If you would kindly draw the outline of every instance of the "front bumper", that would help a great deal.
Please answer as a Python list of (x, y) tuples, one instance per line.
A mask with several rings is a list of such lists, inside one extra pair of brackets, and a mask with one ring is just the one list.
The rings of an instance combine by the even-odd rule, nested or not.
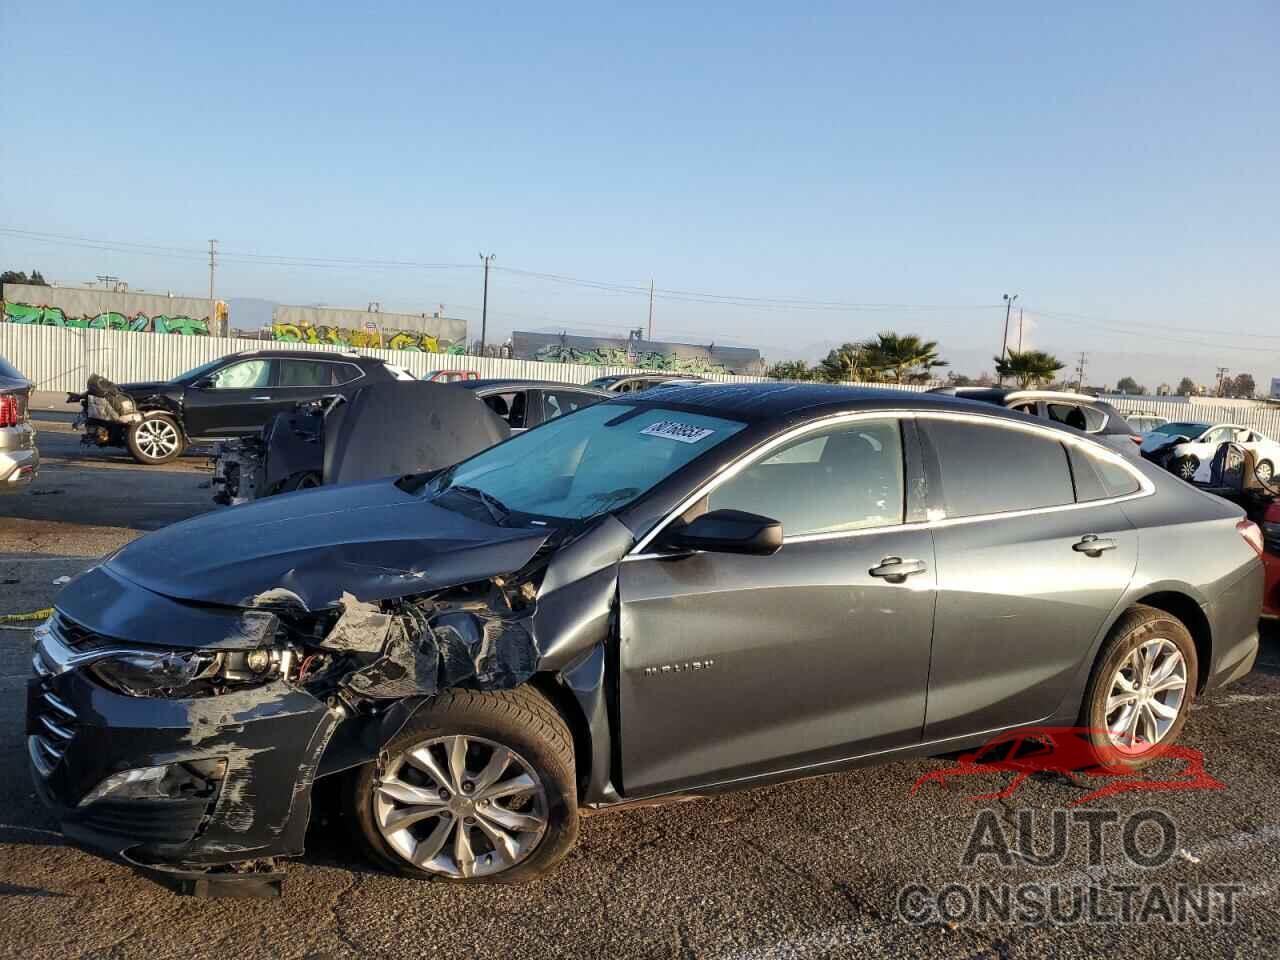
[[(319, 759), (339, 718), (312, 695), (279, 682), (223, 696), (186, 700), (128, 697), (104, 688), (76, 663), (79, 654), (56, 632), (43, 635), (33, 658), (34, 677), (28, 682), (26, 730), (30, 771), (40, 799), (56, 813), (68, 838), (95, 851), (152, 867), (206, 868), (261, 858), (301, 854), (310, 811), (310, 789)], [(100, 799), (83, 806), (79, 803), (107, 777), (125, 770), (209, 760), (225, 761), (225, 777), (201, 796), (170, 799)]]

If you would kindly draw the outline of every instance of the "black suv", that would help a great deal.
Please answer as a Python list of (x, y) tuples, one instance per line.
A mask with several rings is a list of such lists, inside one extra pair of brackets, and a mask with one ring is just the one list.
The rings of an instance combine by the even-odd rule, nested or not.
[(76, 425), (84, 428), (82, 442), (104, 446), (127, 447), (137, 462), (148, 465), (168, 462), (180, 456), (189, 443), (254, 435), (279, 413), (292, 411), (298, 402), (338, 394), (349, 396), (367, 383), (412, 379), (412, 375), (381, 360), (352, 353), (313, 352), (293, 350), (263, 350), (232, 354), (207, 363), (164, 382), (130, 383), (118, 386), (99, 376), (91, 376), (85, 394), (68, 394), (68, 402), (81, 402), (83, 412)]

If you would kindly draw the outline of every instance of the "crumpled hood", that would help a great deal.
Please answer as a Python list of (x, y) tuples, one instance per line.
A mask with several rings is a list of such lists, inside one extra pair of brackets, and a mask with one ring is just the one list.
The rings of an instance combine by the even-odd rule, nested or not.
[(1145, 453), (1150, 453), (1165, 447), (1188, 442), (1190, 438), (1184, 435), (1171, 435), (1159, 433), (1152, 433), (1145, 438), (1140, 446), (1140, 450)]
[(161, 595), (182, 600), (238, 606), (248, 606), (256, 595), (275, 589), (289, 590), (310, 609), (334, 606), (346, 591), (367, 602), (431, 591), (517, 570), (527, 564), (550, 535), (547, 529), (497, 527), (435, 505), (399, 489), (392, 480), (320, 488), (262, 500), (174, 524), (132, 542), (106, 561), (110, 572)]

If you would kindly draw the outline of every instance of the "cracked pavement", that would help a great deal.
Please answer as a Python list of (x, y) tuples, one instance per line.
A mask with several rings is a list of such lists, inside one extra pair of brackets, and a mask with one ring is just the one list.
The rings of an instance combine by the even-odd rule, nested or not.
[[(970, 867), (961, 863), (978, 815), (991, 809), (1012, 839), (1020, 812), (1033, 811), (1032, 838), (1037, 854), (1053, 847), (1047, 819), (1092, 788), (1052, 775), (1037, 775), (1003, 800), (975, 801), (971, 795), (999, 791), (1011, 776), (963, 777), (910, 792), (919, 775), (947, 766), (947, 760), (906, 761), (725, 796), (588, 817), (578, 846), (553, 873), (532, 885), (465, 887), (395, 878), (366, 863), (347, 837), (327, 782), (322, 782), (305, 858), (287, 864), (283, 900), (198, 900), (179, 896), (129, 869), (66, 844), (34, 796), (27, 776), (22, 726), (30, 631), (0, 630), (0, 953), (0, 958), (167, 958), (207, 956), (310, 958), (458, 956), (796, 958), (829, 956), (1060, 957), (1280, 956), (1280, 746), (1270, 735), (1280, 732), (1280, 630), (1266, 630), (1259, 665), (1250, 677), (1196, 707), (1181, 742), (1204, 752), (1206, 769), (1225, 789), (1116, 794), (1086, 806), (1126, 819), (1139, 810), (1164, 810), (1176, 827), (1176, 853), (1157, 868), (1133, 866), (1113, 831), (1098, 863), (1089, 863), (1087, 831), (1076, 823), (1059, 864), (1042, 867), (984, 857)], [(161, 468), (139, 469), (117, 451), (82, 450), (55, 416), (40, 422), (44, 467), (38, 485), (65, 493), (0, 499), (0, 614), (46, 607), (56, 592), (52, 579), (75, 572), (146, 530), (211, 508), (202, 457)], [(899, 890), (911, 883), (927, 887), (1036, 884), (1061, 889), (1128, 882), (1175, 891), (1179, 884), (1239, 885), (1233, 923), (1077, 923), (1029, 926), (971, 921), (910, 923), (899, 914)]]

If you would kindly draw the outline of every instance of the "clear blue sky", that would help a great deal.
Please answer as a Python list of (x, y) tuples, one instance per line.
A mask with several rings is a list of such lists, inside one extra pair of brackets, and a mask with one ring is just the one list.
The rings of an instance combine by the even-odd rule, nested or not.
[[(772, 359), (816, 353), (820, 346), (892, 328), (930, 335), (965, 373), (988, 369), (1000, 338), (1002, 292), (1019, 292), (1027, 308), (1028, 342), (1064, 355), (1087, 349), (1098, 382), (1131, 373), (1152, 384), (1188, 373), (1204, 381), (1219, 363), (1266, 381), (1280, 369), (1280, 7), (1272, 0), (1227, 3), (915, 4), (496, 4), (71, 4), (9, 0), (0, 7), (0, 51), (4, 68), (0, 227), (194, 249), (216, 236), (226, 251), (467, 264), (459, 269), (283, 267), (227, 260), (217, 277), (220, 296), (421, 310), (440, 304), (478, 325), (480, 249), (497, 253), (496, 265), (618, 283), (751, 297), (944, 306), (940, 309), (835, 310), (658, 300), (655, 332), (758, 345)], [(644, 320), (646, 297), (498, 272), (491, 281), (491, 333), (554, 326), (621, 331)], [(107, 271), (146, 289), (207, 290), (207, 270), (197, 256), (150, 256), (0, 235), (0, 263), (73, 283)]]

